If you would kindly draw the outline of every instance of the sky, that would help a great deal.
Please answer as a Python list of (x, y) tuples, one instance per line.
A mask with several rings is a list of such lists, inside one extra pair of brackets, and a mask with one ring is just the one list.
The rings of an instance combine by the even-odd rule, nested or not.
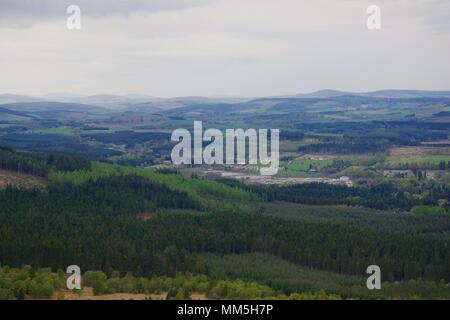
[[(188, 96), (221, 96), (226, 95), (254, 97), (302, 93), (325, 89), (352, 91), (368, 91), (386, 89), (450, 90), (450, 1), (444, 0), (155, 0), (0, 0), (0, 93), (43, 95), (51, 93), (67, 93), (84, 95), (103, 94), (143, 94), (161, 97)], [(81, 10), (81, 30), (68, 30), (66, 26), (68, 15), (66, 10), (69, 5), (78, 5)], [(366, 10), (369, 5), (378, 5), (381, 10), (381, 30), (368, 30), (366, 23), (368, 16)]]

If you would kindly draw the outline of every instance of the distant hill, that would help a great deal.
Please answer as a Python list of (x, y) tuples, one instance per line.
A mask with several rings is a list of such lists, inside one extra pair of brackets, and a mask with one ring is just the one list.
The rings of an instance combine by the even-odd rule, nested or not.
[(422, 97), (437, 98), (450, 98), (450, 91), (436, 91), (414, 90), (383, 90), (379, 91), (365, 93), (364, 95), (373, 97), (388, 98), (418, 98)]
[(387, 90), (382, 90), (370, 92), (350, 92), (333, 90), (325, 89), (327, 90), (322, 90), (311, 93), (303, 94), (298, 94), (291, 97), (304, 98), (329, 98), (341, 96), (360, 96), (365, 97), (388, 98), (418, 98), (422, 97), (439, 98), (450, 98), (450, 91), (437, 91), (415, 90), (395, 90), (391, 89)]
[(25, 95), (5, 94), (0, 94), (0, 104), (5, 104), (23, 102), (35, 102), (43, 99), (38, 98), (34, 97), (25, 96)]
[(325, 89), (327, 90), (322, 90), (310, 93), (302, 94), (298, 94), (291, 97), (304, 98), (330, 98), (340, 96), (355, 95), (359, 95), (361, 94), (350, 92), (349, 92), (333, 90)]
[[(64, 119), (82, 116), (74, 113), (84, 113), (84, 117), (94, 116), (98, 114), (127, 112), (142, 113), (166, 113), (170, 116), (178, 116), (178, 111), (181, 116), (202, 114), (216, 117), (225, 113), (250, 113), (259, 114), (275, 112), (301, 112), (311, 113), (314, 107), (315, 116), (323, 110), (323, 116), (330, 117), (331, 112), (337, 117), (348, 119), (350, 117), (341, 113), (357, 108), (381, 108), (383, 104), (390, 104), (391, 108), (387, 110), (389, 115), (394, 111), (394, 106), (399, 107), (403, 104), (412, 104), (416, 105), (425, 104), (439, 104), (449, 106), (450, 91), (402, 90), (391, 89), (368, 92), (354, 92), (326, 89), (310, 93), (280, 96), (272, 96), (256, 98), (248, 98), (228, 96), (220, 97), (211, 97), (191, 96), (167, 98), (161, 98), (138, 94), (128, 95), (116, 95), (106, 94), (86, 96), (79, 96), (68, 94), (60, 94), (60, 101), (57, 94), (46, 96), (37, 101), (34, 97), (6, 94), (0, 95), (0, 107), (12, 111), (26, 113), (28, 117), (32, 116), (44, 119)], [(11, 120), (22, 115), (7, 113), (4, 110), (2, 120)], [(399, 116), (400, 109), (396, 108), (396, 114), (388, 117)], [(434, 114), (444, 110), (429, 110)], [(410, 110), (409, 115), (415, 114)], [(443, 116), (439, 115), (442, 121)], [(49, 100), (51, 96), (54, 100)]]
[(102, 113), (106, 111), (104, 108), (96, 106), (76, 103), (50, 102), (45, 101), (38, 102), (29, 102), (13, 103), (0, 105), (1, 108), (11, 110), (17, 112), (35, 112), (56, 111), (75, 112), (79, 112)]
[(20, 112), (11, 110), (6, 108), (0, 107), (0, 114), (9, 114), (18, 116), (27, 117), (31, 117), (30, 115)]
[(21, 112), (11, 110), (6, 108), (0, 107), (0, 119), (4, 121), (7, 120), (27, 120), (35, 118), (33, 117), (35, 116), (31, 115)]
[(123, 96), (117, 95), (93, 95), (79, 98), (74, 100), (78, 103), (93, 105), (95, 105), (111, 109), (115, 109), (128, 106), (137, 103), (142, 102), (148, 99), (136, 98), (131, 98)]

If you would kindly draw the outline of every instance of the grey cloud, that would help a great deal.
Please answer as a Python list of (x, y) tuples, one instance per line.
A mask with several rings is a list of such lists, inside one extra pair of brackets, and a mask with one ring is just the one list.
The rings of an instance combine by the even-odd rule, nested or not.
[(15, 22), (21, 26), (33, 24), (50, 19), (56, 19), (65, 16), (67, 7), (71, 5), (77, 5), (81, 8), (83, 16), (92, 17), (99, 17), (111, 15), (127, 15), (137, 12), (154, 12), (172, 10), (182, 10), (196, 6), (208, 4), (216, 0), (0, 0), (0, 20), (3, 20), (3, 25), (8, 24), (13, 27)]
[[(447, 90), (450, 82), (450, 32), (445, 32), (449, 24), (450, 0), (207, 0), (188, 1), (160, 0), (153, 1), (75, 0), (42, 1), (0, 0), (0, 70), (8, 77), (0, 77), (0, 91), (36, 95), (48, 92), (78, 92), (84, 95), (103, 93), (142, 93), (157, 96), (216, 95), (227, 94), (249, 96), (280, 95), (300, 91), (313, 91), (328, 87), (349, 91), (370, 91), (388, 87)], [(103, 19), (90, 19), (81, 32), (69, 32), (65, 27), (67, 4), (80, 4), (84, 16), (108, 16)], [(377, 3), (382, 7), (383, 27), (379, 33), (365, 29), (366, 5)], [(53, 21), (38, 28), (9, 29), (23, 19), (27, 23), (40, 23), (49, 19)], [(133, 14), (132, 19), (115, 19), (118, 14)], [(139, 13), (167, 11), (150, 17)]]
[(447, 0), (445, 1), (436, 0), (431, 3), (429, 3), (427, 7), (421, 12), (423, 16), (422, 21), (426, 27), (430, 28), (433, 32), (438, 33), (443, 33), (450, 32), (450, 1)]

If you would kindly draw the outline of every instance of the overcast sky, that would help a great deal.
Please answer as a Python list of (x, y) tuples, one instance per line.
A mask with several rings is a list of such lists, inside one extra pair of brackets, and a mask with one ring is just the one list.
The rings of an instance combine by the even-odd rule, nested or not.
[[(51, 93), (102, 94), (145, 94), (164, 97), (200, 95), (205, 96), (224, 95), (265, 96), (308, 92), (326, 88), (353, 91), (366, 91), (390, 88), (409, 89), (450, 90), (450, 1), (444, 0), (164, 0), (0, 0), (0, 93), (39, 95)], [(82, 12), (82, 30), (69, 31), (66, 27), (66, 7), (71, 4), (80, 5)], [(366, 28), (367, 5), (378, 4), (382, 11), (382, 30), (372, 32)]]

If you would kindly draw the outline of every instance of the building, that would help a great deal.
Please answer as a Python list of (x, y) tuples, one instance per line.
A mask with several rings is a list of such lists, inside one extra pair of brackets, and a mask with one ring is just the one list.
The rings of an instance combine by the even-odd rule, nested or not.
[(394, 178), (414, 178), (415, 176), (414, 172), (411, 170), (385, 170), (383, 173), (384, 178), (385, 177)]

